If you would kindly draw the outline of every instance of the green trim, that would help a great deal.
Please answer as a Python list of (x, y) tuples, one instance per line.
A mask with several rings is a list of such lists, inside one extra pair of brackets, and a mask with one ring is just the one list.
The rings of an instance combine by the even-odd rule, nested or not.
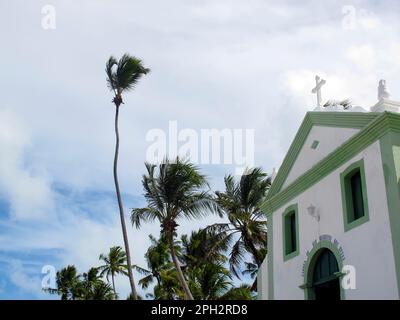
[[(346, 232), (368, 221), (369, 221), (369, 216), (367, 192), (367, 188), (364, 164), (363, 158), (362, 159), (353, 163), (345, 170), (340, 174), (340, 178), (342, 201), (342, 206), (344, 230)], [(361, 182), (362, 195), (363, 199), (364, 211), (364, 215), (358, 219), (352, 220), (352, 207), (351, 190), (349, 190), (348, 180), (348, 176), (356, 170), (360, 170)]]
[(398, 132), (390, 131), (380, 139), (380, 145), (382, 162), (385, 181), (385, 185), (386, 191), (390, 225), (394, 259), (397, 279), (397, 285), (399, 297), (400, 297), (400, 213), (400, 206), (399, 183), (400, 176), (398, 174), (396, 169), (400, 163), (400, 159), (395, 147), (400, 146), (400, 133)]
[(267, 249), (268, 255), (267, 253), (268, 277), (268, 300), (273, 300), (274, 298), (274, 291), (273, 264), (273, 217), (274, 216), (271, 215), (267, 216)]
[[(304, 284), (300, 285), (299, 287), (304, 290), (305, 300), (313, 300), (315, 299), (313, 287), (313, 273), (315, 264), (319, 255), (322, 251), (322, 249), (329, 249), (334, 255), (337, 261), (340, 272), (343, 268), (343, 261), (339, 249), (331, 242), (327, 240), (322, 240), (315, 244), (311, 251), (309, 252), (308, 257), (304, 269)], [(345, 300), (345, 291), (340, 283), (340, 292), (341, 300)], [(341, 277), (338, 273), (337, 277), (339, 278)]]
[(276, 176), (267, 196), (269, 199), (280, 191), (304, 144), (312, 127), (317, 125), (321, 126), (334, 127), (351, 128), (360, 129), (365, 127), (378, 117), (382, 113), (338, 112), (308, 112), (305, 117), (300, 127)]
[[(293, 204), (286, 208), (282, 215), (282, 220), (283, 252), (283, 260), (284, 262), (295, 257), (299, 254), (299, 223), (298, 206), (297, 204)], [(288, 215), (292, 215), (290, 214), (294, 214), (295, 218), (295, 222), (296, 244), (296, 248), (293, 252), (287, 253), (288, 250), (289, 232), (291, 232), (286, 222)]]
[[(266, 213), (272, 213), (290, 201), (305, 190), (321, 180), (334, 170), (340, 167), (344, 162), (348, 161), (374, 142), (379, 139), (390, 130), (400, 133), (400, 115), (388, 112), (383, 112), (377, 117), (366, 127), (356, 134), (333, 152), (319, 162), (306, 172), (299, 177), (284, 189), (278, 193), (272, 194), (268, 192), (267, 198), (262, 206), (262, 210)], [(350, 112), (344, 115), (351, 116)]]
[(319, 141), (318, 140), (314, 140), (311, 145), (310, 148), (315, 150), (318, 146), (319, 145)]

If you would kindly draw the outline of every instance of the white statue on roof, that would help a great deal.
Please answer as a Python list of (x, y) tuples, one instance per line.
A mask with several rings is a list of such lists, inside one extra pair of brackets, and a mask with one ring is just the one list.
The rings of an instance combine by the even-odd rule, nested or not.
[(372, 112), (400, 112), (400, 102), (392, 100), (390, 95), (387, 89), (386, 82), (386, 80), (382, 79), (379, 81), (378, 88), (378, 101), (371, 109)]
[(383, 79), (379, 81), (378, 90), (378, 100), (380, 101), (384, 99), (390, 99), (390, 95), (387, 90), (386, 84), (386, 80)]

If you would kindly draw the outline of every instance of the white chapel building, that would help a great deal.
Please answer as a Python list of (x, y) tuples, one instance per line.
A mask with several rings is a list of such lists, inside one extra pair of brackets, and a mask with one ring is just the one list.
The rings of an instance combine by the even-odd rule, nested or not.
[(318, 109), (307, 113), (283, 161), (262, 207), (267, 216), (268, 232), (268, 253), (258, 272), (257, 285), (259, 299), (400, 299), (400, 103), (390, 100), (384, 79), (380, 81), (378, 91), (379, 102), (368, 112), (358, 107), (345, 109), (340, 106), (320, 107), (320, 86), (325, 83), (317, 77), (317, 87), (313, 92), (318, 94)]

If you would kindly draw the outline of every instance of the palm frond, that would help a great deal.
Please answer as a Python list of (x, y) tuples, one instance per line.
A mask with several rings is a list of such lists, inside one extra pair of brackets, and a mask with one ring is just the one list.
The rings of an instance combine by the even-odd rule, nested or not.
[(136, 227), (138, 230), (140, 227), (142, 222), (146, 222), (153, 221), (160, 218), (160, 213), (156, 210), (146, 207), (148, 208), (136, 208), (131, 210), (131, 219), (132, 225)]
[(141, 60), (128, 54), (124, 54), (119, 61), (117, 67), (116, 74), (115, 74), (119, 92), (120, 93), (131, 90), (142, 76), (150, 72), (150, 69), (144, 67)]

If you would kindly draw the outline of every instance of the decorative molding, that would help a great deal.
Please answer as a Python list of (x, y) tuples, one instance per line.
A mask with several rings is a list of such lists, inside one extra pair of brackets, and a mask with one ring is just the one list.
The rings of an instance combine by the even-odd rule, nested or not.
[(400, 112), (400, 102), (391, 100), (385, 98), (381, 100), (373, 106), (371, 107), (371, 111), (374, 112)]
[[(329, 235), (323, 235), (318, 238), (321, 239), (322, 236), (325, 239), (333, 239), (333, 242), (327, 240), (313, 240), (311, 251), (307, 251), (307, 258), (304, 262), (302, 268), (302, 273), (301, 275), (304, 279), (304, 283), (299, 286), (302, 289), (304, 289), (304, 296), (306, 300), (313, 299), (315, 298), (312, 283), (313, 273), (313, 269), (318, 256), (317, 254), (320, 250), (325, 248), (330, 250), (334, 255), (337, 261), (339, 270), (343, 269), (344, 256), (342, 247), (340, 246), (338, 241)], [(340, 286), (340, 296), (343, 301), (345, 298), (345, 292), (342, 286)], [(335, 275), (339, 278), (341, 277), (341, 272), (337, 272)]]
[[(295, 197), (325, 177), (334, 170), (338, 168), (344, 163), (349, 160), (371, 144), (379, 139), (386, 133), (391, 130), (395, 132), (400, 132), (400, 114), (386, 112), (379, 114), (374, 114), (374, 120), (339, 147), (295, 180), (284, 189), (278, 192), (284, 181), (285, 171), (285, 166), (290, 166), (294, 163), (289, 164), (288, 158), (296, 158), (288, 153), (280, 170), (261, 208), (266, 213), (272, 213), (290, 201)], [(274, 190), (271, 189), (275, 186)]]
[(336, 127), (360, 129), (365, 127), (380, 115), (380, 113), (373, 113), (353, 112), (349, 113), (327, 112), (308, 112), (305, 117), (287, 153), (268, 193), (267, 198), (270, 198), (280, 191), (304, 144), (312, 127), (316, 125), (330, 127)]

